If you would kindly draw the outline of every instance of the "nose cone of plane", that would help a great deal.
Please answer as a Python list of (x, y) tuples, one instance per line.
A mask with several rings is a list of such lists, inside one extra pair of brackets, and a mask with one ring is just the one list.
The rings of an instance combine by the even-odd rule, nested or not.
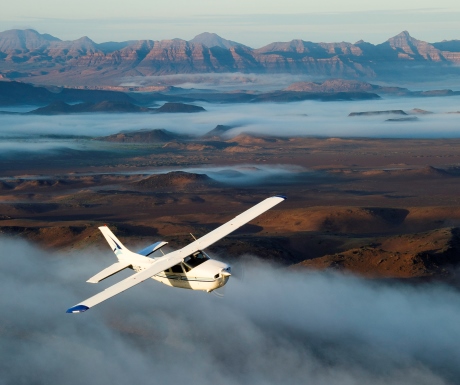
[(231, 275), (231, 273), (230, 272), (226, 270), (222, 270), (221, 272), (221, 276), (226, 277), (230, 277)]

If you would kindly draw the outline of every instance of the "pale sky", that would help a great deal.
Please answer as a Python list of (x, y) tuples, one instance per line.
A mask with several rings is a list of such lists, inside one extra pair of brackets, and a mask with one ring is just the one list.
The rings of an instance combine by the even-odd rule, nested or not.
[(2, 7), (0, 15), (0, 31), (15, 28), (32, 28), (41, 33), (48, 33), (65, 40), (73, 40), (85, 35), (97, 42), (142, 39), (157, 40), (175, 38), (190, 39), (202, 32), (214, 32), (225, 38), (257, 48), (274, 41), (286, 41), (297, 39), (325, 42), (342, 41), (355, 42), (361, 39), (374, 43), (380, 43), (404, 30), (408, 30), (413, 37), (431, 42), (455, 39), (460, 39), (460, 0), (417, 0), (388, 0), (384, 1), (354, 0), (327, 0), (317, 1), (312, 4), (304, 0), (269, 1), (265, 0), (173, 0), (169, 1), (135, 0), (116, 1), (112, 0), (80, 0), (76, 2), (57, 0), (19, 0)]

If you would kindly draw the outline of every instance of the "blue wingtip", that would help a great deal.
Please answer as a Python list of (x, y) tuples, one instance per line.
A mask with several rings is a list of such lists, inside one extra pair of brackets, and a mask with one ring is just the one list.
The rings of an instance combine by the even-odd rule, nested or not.
[(66, 313), (77, 313), (84, 312), (90, 308), (84, 305), (78, 305), (73, 307), (72, 307), (67, 310)]
[(275, 197), (281, 198), (285, 200), (287, 199), (287, 196), (283, 195), (276, 195)]

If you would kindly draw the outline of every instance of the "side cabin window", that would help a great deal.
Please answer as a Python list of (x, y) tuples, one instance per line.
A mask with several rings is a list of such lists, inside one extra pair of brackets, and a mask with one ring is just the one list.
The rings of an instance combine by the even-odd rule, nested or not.
[(200, 251), (197, 252), (189, 256), (184, 259), (184, 265), (192, 269), (196, 267), (204, 262), (210, 258), (207, 255)]
[(170, 269), (172, 273), (183, 273), (183, 270), (181, 264), (177, 264), (177, 265), (172, 266)]

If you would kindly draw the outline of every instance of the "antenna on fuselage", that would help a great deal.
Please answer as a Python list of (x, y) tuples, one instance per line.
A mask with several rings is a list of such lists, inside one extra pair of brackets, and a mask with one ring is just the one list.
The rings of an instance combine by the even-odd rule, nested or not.
[(195, 236), (191, 233), (190, 234), (195, 241), (197, 240)]

